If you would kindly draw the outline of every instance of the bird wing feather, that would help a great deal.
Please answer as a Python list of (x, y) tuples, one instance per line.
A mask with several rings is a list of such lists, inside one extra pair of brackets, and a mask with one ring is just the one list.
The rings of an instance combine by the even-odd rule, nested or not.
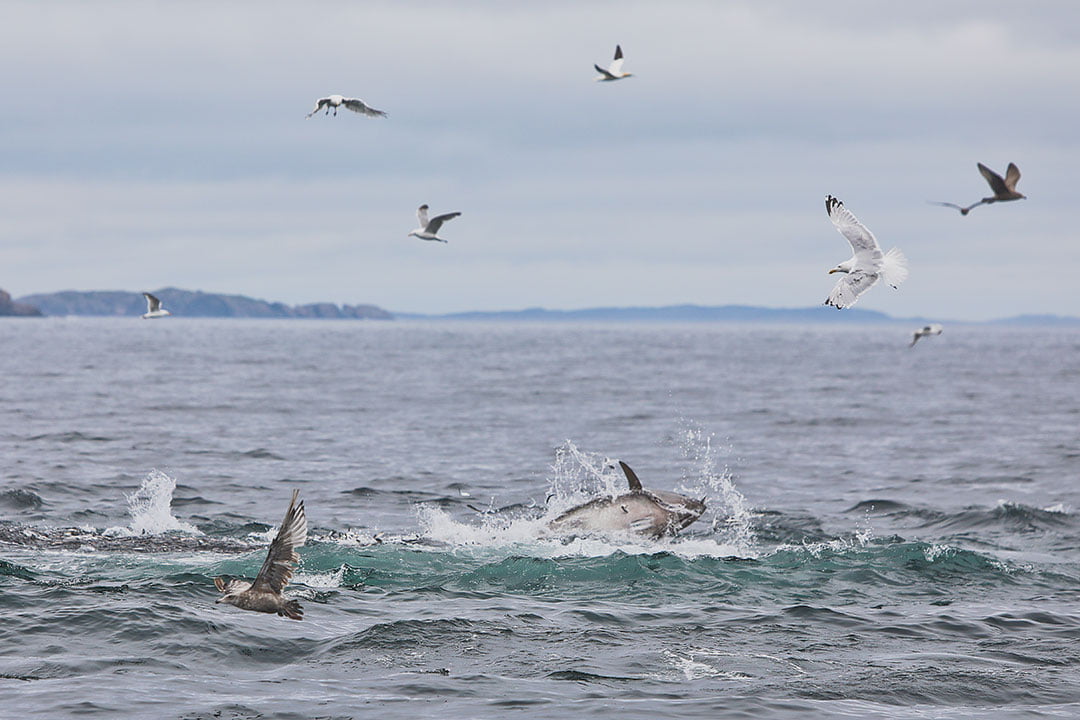
[(1020, 178), (1020, 172), (1018, 168), (1014, 163), (1010, 162), (1008, 166), (1004, 182), (1007, 189), (1011, 191), (1015, 191), (1015, 187)]
[(437, 233), (441, 227), (443, 223), (448, 221), (461, 215), (461, 212), (453, 212), (440, 215), (433, 218), (428, 222), (425, 228), (428, 232)]
[(842, 277), (836, 284), (824, 304), (840, 309), (849, 307), (855, 303), (859, 297), (869, 289), (878, 281), (879, 277), (878, 273), (869, 273), (861, 271), (856, 271)]
[(363, 114), (372, 117), (386, 117), (386, 112), (375, 109), (369, 106), (360, 99), (352, 98), (347, 98), (342, 102), (347, 108), (355, 112)]
[(147, 303), (148, 312), (154, 312), (160, 309), (161, 304), (159, 299), (155, 296), (149, 293), (144, 292), (143, 294), (146, 299)]
[(418, 208), (417, 212), (417, 216), (419, 223), (419, 228), (426, 228), (428, 224), (428, 210), (429, 208), (427, 204), (423, 204)]
[(317, 100), (315, 108), (306, 116), (310, 117), (316, 113), (330, 102), (330, 98), (321, 98)]
[(307, 537), (307, 521), (303, 501), (298, 501), (299, 489), (293, 491), (290, 503), (278, 532), (269, 548), (266, 559), (252, 585), (254, 592), (267, 591), (280, 594), (293, 575), (293, 566), (300, 558), (294, 549), (305, 545)]
[(612, 80), (616, 79), (614, 75), (606, 69), (603, 68), (596, 64), (594, 64), (594, 68), (600, 73), (607, 79), (611, 79)]
[(990, 186), (995, 195), (1007, 194), (1009, 190), (1004, 179), (992, 170), (981, 163), (977, 163), (978, 169)]
[(845, 207), (841, 201), (830, 195), (826, 199), (826, 206), (829, 216), (837, 230), (848, 240), (859, 263), (874, 266), (880, 263), (883, 256), (881, 249), (872, 233)]

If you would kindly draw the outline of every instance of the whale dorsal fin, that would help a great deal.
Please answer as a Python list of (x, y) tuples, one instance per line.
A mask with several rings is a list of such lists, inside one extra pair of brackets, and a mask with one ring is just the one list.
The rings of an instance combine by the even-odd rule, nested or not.
[(619, 460), (619, 464), (623, 471), (628, 481), (630, 490), (639, 492), (643, 490), (642, 483), (631, 468), (625, 463)]

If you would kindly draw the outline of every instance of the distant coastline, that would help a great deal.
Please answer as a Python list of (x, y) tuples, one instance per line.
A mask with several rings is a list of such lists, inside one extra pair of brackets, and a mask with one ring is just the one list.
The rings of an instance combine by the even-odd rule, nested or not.
[[(292, 306), (278, 302), (270, 302), (241, 295), (224, 294), (185, 290), (171, 287), (151, 291), (175, 317), (300, 318), (393, 320), (393, 314), (375, 305), (338, 305), (331, 303), (317, 303)], [(20, 303), (36, 307), (46, 316), (104, 316), (137, 317), (146, 311), (146, 302), (141, 292), (119, 291), (63, 291), (55, 293), (29, 295), (19, 299)]]
[[(946, 318), (894, 317), (878, 311), (855, 308), (840, 311), (822, 306), (803, 308), (773, 308), (740, 305), (706, 306), (687, 304), (657, 307), (602, 307), (567, 310), (532, 308), (517, 310), (460, 312), (439, 314), (395, 313), (374, 305), (338, 305), (331, 303), (315, 303), (292, 306), (239, 295), (166, 288), (152, 291), (176, 317), (415, 320), (438, 321), (540, 323), (614, 323), (618, 324), (705, 323), (866, 325), (871, 324), (894, 324), (917, 325), (933, 321), (953, 324), (1056, 327), (1080, 327), (1080, 318), (1047, 314), (1031, 314), (980, 322), (953, 321)], [(13, 303), (8, 294), (0, 290), (0, 315), (137, 317), (145, 311), (145, 301), (140, 292), (120, 291), (69, 291), (23, 296)]]

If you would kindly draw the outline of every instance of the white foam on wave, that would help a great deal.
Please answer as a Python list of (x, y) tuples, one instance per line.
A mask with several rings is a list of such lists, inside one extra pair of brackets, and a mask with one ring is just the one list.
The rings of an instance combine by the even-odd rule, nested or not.
[(343, 564), (336, 570), (321, 573), (315, 572), (297, 572), (294, 576), (293, 581), (300, 584), (313, 588), (336, 588), (342, 586), (347, 566)]
[(507, 520), (494, 515), (482, 516), (479, 524), (462, 523), (455, 520), (446, 512), (434, 506), (418, 506), (417, 512), (423, 535), (426, 539), (483, 557), (518, 555), (543, 558), (587, 557), (604, 557), (619, 553), (630, 555), (648, 555), (665, 552), (689, 559), (704, 557), (726, 558), (731, 557), (752, 557), (741, 548), (709, 538), (664, 538), (656, 540), (636, 535), (602, 537), (598, 536), (578, 536), (567, 539), (551, 536), (547, 529), (545, 518), (522, 518)]
[(162, 471), (154, 469), (143, 480), (139, 488), (134, 492), (126, 496), (129, 513), (132, 519), (129, 527), (112, 527), (105, 530), (104, 535), (114, 537), (124, 537), (144, 535), (155, 535), (171, 532), (179, 532), (196, 535), (202, 534), (194, 525), (180, 521), (171, 514), (171, 504), (177, 481)]
[(596, 497), (613, 497), (626, 491), (626, 479), (612, 458), (580, 450), (570, 439), (557, 449), (551, 471), (548, 496), (540, 517), (509, 517), (493, 513), (481, 513), (478, 524), (458, 522), (443, 510), (433, 506), (418, 506), (417, 511), (423, 538), (457, 548), (472, 548), (542, 557), (604, 557), (618, 552), (633, 555), (667, 552), (689, 559), (701, 557), (754, 557), (758, 555), (751, 523), (753, 513), (744, 497), (736, 488), (729, 471), (717, 469), (717, 454), (713, 449), (711, 436), (696, 428), (687, 427), (680, 435), (680, 450), (693, 464), (693, 474), (683, 478), (677, 490), (692, 497), (705, 497), (711, 520), (712, 537), (683, 536), (657, 539), (632, 534), (604, 537), (597, 536), (562, 538), (551, 535), (547, 527), (548, 523), (570, 508)]

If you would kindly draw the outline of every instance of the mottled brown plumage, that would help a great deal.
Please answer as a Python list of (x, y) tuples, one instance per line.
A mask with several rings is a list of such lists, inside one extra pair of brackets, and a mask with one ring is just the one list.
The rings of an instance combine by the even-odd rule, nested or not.
[(299, 601), (285, 599), (282, 591), (292, 577), (294, 565), (300, 560), (295, 549), (304, 545), (307, 537), (307, 522), (303, 502), (298, 500), (299, 490), (294, 490), (289, 506), (277, 534), (271, 543), (265, 560), (254, 581), (250, 583), (240, 580), (228, 580), (222, 576), (215, 578), (215, 585), (224, 595), (215, 602), (230, 604), (242, 609), (271, 613), (299, 620), (304, 616)]

